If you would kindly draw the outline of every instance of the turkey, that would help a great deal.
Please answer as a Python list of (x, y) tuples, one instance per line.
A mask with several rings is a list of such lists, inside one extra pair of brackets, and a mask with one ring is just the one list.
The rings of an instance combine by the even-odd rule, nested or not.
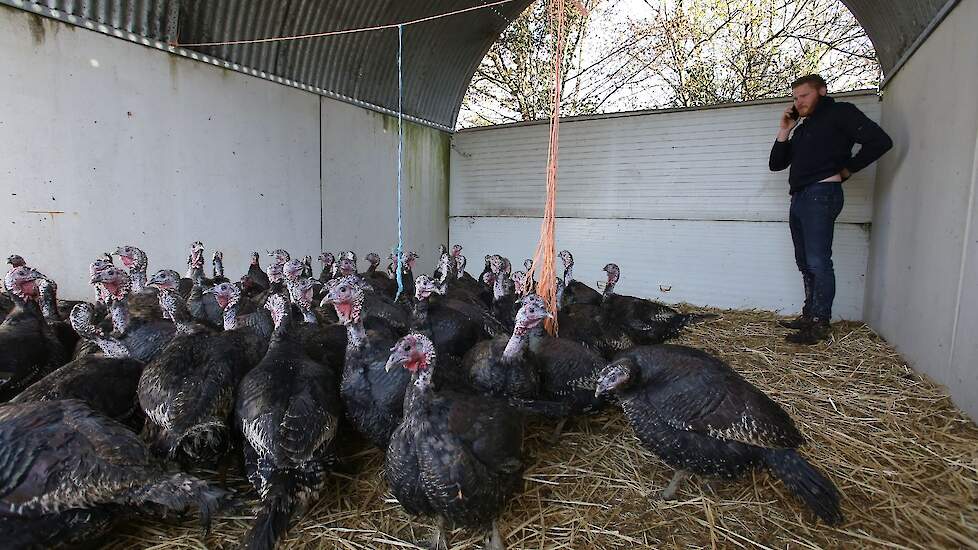
[(42, 315), (53, 333), (67, 354), (74, 350), (79, 341), (79, 336), (72, 328), (70, 324), (62, 319), (58, 305), (57, 292), (57, 286), (55, 282), (46, 278), (41, 278), (36, 281), (38, 300)]
[[(127, 305), (129, 310), (133, 315), (147, 319), (159, 319), (162, 315), (155, 289), (148, 286), (147, 272), (148, 264), (148, 256), (136, 246), (126, 245), (118, 247), (115, 253), (120, 259), (123, 265), (128, 271), (131, 287), (131, 291), (127, 298)], [(98, 270), (104, 269), (112, 266), (102, 265)]]
[(6, 402), (25, 388), (53, 371), (65, 363), (67, 355), (62, 345), (42, 315), (37, 303), (38, 295), (37, 281), (43, 278), (39, 272), (23, 265), (12, 269), (5, 275), (4, 286), (14, 304), (14, 308), (0, 325), (0, 402)]
[(475, 304), (481, 303), (488, 306), (488, 302), (482, 302), (482, 298), (483, 288), (466, 288), (464, 284), (460, 284), (457, 275), (457, 268), (456, 259), (446, 252), (441, 255), (436, 272), (438, 274), (432, 278), (440, 284), (444, 286), (446, 290), (446, 296), (450, 298)]
[(248, 328), (254, 331), (260, 337), (266, 340), (270, 339), (274, 328), (272, 319), (266, 311), (257, 307), (253, 302), (242, 296), (241, 290), (228, 282), (223, 282), (208, 290), (214, 297), (218, 305), (223, 311), (223, 330), (229, 331), (241, 328)]
[(344, 251), (339, 253), (338, 259), (336, 266), (337, 271), (335, 275), (337, 277), (345, 277), (357, 274), (357, 257), (355, 252), (351, 250), (352, 251)]
[[(630, 335), (630, 330), (624, 324), (622, 319), (599, 304), (595, 305), (580, 303), (574, 303), (569, 305), (562, 306), (558, 311), (558, 321), (559, 333), (561, 337), (580, 343), (589, 349), (594, 351), (606, 359), (610, 360), (618, 354), (632, 348), (637, 345)], [(566, 292), (565, 288), (561, 291)]]
[(157, 454), (185, 464), (215, 464), (226, 452), (230, 443), (228, 422), (234, 403), (234, 391), (241, 378), (264, 354), (267, 342), (250, 330), (213, 331), (192, 321), (185, 304), (175, 292), (166, 288), (159, 288), (162, 305), (177, 325), (177, 333), (167, 346), (145, 367), (138, 387), (139, 403), (147, 417), (143, 434)]
[(451, 287), (462, 289), (467, 294), (477, 298), (479, 305), (490, 306), (492, 303), (492, 292), (482, 284), (465, 271), (467, 263), (466, 257), (461, 254), (462, 247), (456, 244), (452, 248), (451, 259), (455, 261), (454, 270), (455, 278), (452, 280), (446, 280), (447, 284)]
[[(150, 319), (131, 316), (128, 309), (128, 299), (131, 289), (129, 277), (125, 270), (115, 267), (110, 267), (97, 272), (93, 277), (92, 282), (103, 286), (109, 301), (113, 327), (112, 335), (126, 347), (133, 358), (146, 362), (152, 360), (170, 341), (176, 332), (174, 323), (160, 319)], [(176, 273), (171, 271), (165, 278), (158, 273), (150, 284), (166, 284), (168, 288), (177, 286)]]
[(70, 315), (71, 326), (82, 338), (94, 340), (102, 346), (103, 354), (90, 355), (74, 360), (62, 366), (30, 386), (14, 398), (10, 403), (22, 403), (32, 401), (71, 399), (79, 399), (96, 411), (138, 431), (142, 425), (142, 415), (136, 396), (137, 385), (143, 369), (143, 363), (128, 356), (128, 351), (120, 342), (105, 337), (92, 321), (94, 309), (91, 304), (83, 303), (75, 306)]
[(439, 294), (444, 292), (428, 275), (420, 275), (416, 282), (416, 297), (411, 331), (421, 333), (431, 340), (443, 361), (435, 383), (438, 388), (450, 387), (459, 389), (467, 386), (467, 377), (461, 367), (461, 358), (479, 341), (491, 337), (484, 329), (483, 324), (454, 309), (438, 303), (431, 303), (432, 294)]
[(192, 285), (186, 300), (187, 306), (191, 315), (195, 320), (213, 328), (221, 327), (223, 320), (223, 313), (211, 294), (205, 294), (205, 290), (213, 286), (213, 281), (205, 279), (203, 267), (203, 245), (199, 240), (192, 244), (191, 256), (188, 260), (188, 276), (192, 281)]
[(318, 280), (325, 285), (333, 276), (333, 268), (335, 261), (335, 257), (332, 253), (323, 251), (318, 258), (322, 266), (321, 272)]
[(835, 525), (843, 520), (839, 505), (839, 494), (833, 483), (804, 459), (796, 450), (805, 441), (788, 414), (776, 403), (720, 360), (702, 351), (683, 346), (666, 344), (638, 347), (621, 355), (600, 373), (596, 395), (613, 393), (620, 402), (626, 417), (642, 444), (678, 471), (663, 494), (663, 498), (672, 498), (685, 478), (690, 474), (730, 479), (739, 477), (755, 468), (766, 468), (825, 522)]
[(260, 253), (256, 251), (251, 253), (251, 261), (246, 276), (250, 286), (249, 291), (253, 290), (257, 294), (268, 290), (270, 283), (268, 275), (261, 269), (260, 262)]
[(211, 285), (214, 285), (230, 281), (224, 276), (223, 256), (223, 252), (219, 250), (215, 250), (212, 257), (212, 274)]
[(344, 369), (342, 374), (341, 393), (346, 409), (346, 414), (353, 426), (377, 448), (386, 449), (391, 433), (401, 421), (405, 389), (410, 377), (404, 370), (386, 371), (384, 367), (391, 347), (396, 340), (391, 332), (380, 329), (365, 330), (363, 320), (365, 294), (362, 281), (355, 275), (332, 280), (324, 301), (333, 305), (340, 321), (347, 329), (347, 343)]
[(536, 357), (528, 352), (529, 332), (551, 315), (534, 303), (530, 303), (520, 309), (517, 315), (514, 330), (511, 336), (498, 336), (494, 339), (481, 341), (471, 348), (464, 357), (462, 364), (472, 386), (481, 393), (495, 396), (514, 397), (525, 399), (534, 399), (538, 397), (540, 389), (540, 366)]
[(433, 548), (447, 548), (445, 528), (465, 527), (489, 530), (488, 549), (501, 550), (505, 547), (497, 525), (498, 517), (509, 499), (522, 488), (523, 456), (522, 449), (523, 429), (521, 416), (504, 403), (487, 397), (435, 390), (432, 383), (436, 367), (436, 352), (430, 340), (422, 334), (410, 334), (400, 340), (392, 350), (384, 368), (412, 373), (412, 380), (404, 400), (404, 417), (392, 435), (385, 458), (384, 475), (394, 496), (411, 515), (435, 516), (437, 526), (431, 542)]
[[(355, 280), (357, 285), (363, 292), (363, 305), (366, 312), (364, 323), (369, 330), (374, 328), (391, 331), (398, 335), (406, 334), (411, 322), (411, 312), (402, 303), (393, 301), (393, 296), (386, 296), (375, 291), (368, 281), (356, 273), (356, 254), (351, 251), (341, 252), (338, 264), (338, 270), (339, 276), (330, 283), (333, 284), (340, 279)], [(325, 297), (320, 304), (321, 308), (328, 301)]]
[(657, 344), (674, 337), (688, 324), (717, 317), (712, 314), (683, 314), (670, 307), (647, 299), (615, 294), (614, 289), (620, 277), (619, 267), (612, 262), (603, 267), (607, 275), (607, 283), (602, 300), (602, 306), (610, 317), (620, 320), (635, 343), (642, 345)]
[[(553, 337), (546, 333), (543, 326), (538, 324), (529, 331), (529, 349), (537, 361), (540, 374), (540, 399), (565, 403), (570, 406), (570, 414), (589, 414), (599, 411), (605, 403), (605, 398), (595, 395), (597, 376), (607, 363), (601, 356), (577, 342), (558, 337)], [(541, 297), (531, 293), (521, 301), (522, 307), (532, 304), (539, 310), (546, 310), (546, 305)]]
[(564, 265), (564, 272), (563, 281), (564, 291), (562, 299), (561, 308), (573, 304), (580, 304), (599, 305), (601, 302), (602, 294), (596, 290), (573, 278), (574, 259), (572, 254), (567, 250), (563, 250), (558, 254)]
[[(414, 296), (416, 291), (413, 273), (414, 265), (419, 256), (414, 252), (408, 252), (403, 257), (401, 273), (403, 288), (400, 299), (407, 300)], [(391, 254), (388, 259), (392, 260), (387, 269), (388, 276), (396, 285), (397, 279), (397, 260), (395, 254)]]
[(362, 275), (369, 285), (377, 292), (388, 298), (393, 299), (397, 291), (397, 282), (389, 277), (386, 273), (377, 269), (380, 265), (381, 259), (378, 254), (371, 252), (365, 258), (369, 264), (366, 272)]
[(266, 301), (265, 308), (270, 311), (275, 323), (274, 335), (263, 360), (243, 378), (239, 386), (235, 409), (241, 432), (245, 440), (244, 452), (247, 475), (260, 497), (255, 525), (247, 535), (245, 547), (251, 549), (272, 549), (288, 527), (293, 517), (302, 514), (309, 503), (315, 501), (334, 461), (334, 443), (342, 414), (342, 406), (338, 389), (338, 377), (332, 369), (308, 358), (295, 331), (292, 309), (283, 296), (274, 294)]
[(313, 311), (313, 296), (315, 289), (314, 280), (310, 278), (303, 278), (302, 274), (305, 267), (301, 261), (297, 260), (291, 260), (283, 265), (283, 273), (291, 302), (294, 305), (302, 312), (303, 322), (314, 324), (318, 323), (317, 317)]
[(520, 307), (516, 290), (515, 282), (510, 279), (510, 274), (505, 271), (505, 259), (497, 255), (493, 255), (490, 259), (491, 272), (485, 278), (492, 283), (492, 303), (491, 312), (494, 318), (498, 319), (507, 330), (512, 330), (514, 319)]
[(99, 414), (77, 399), (10, 404), (0, 407), (0, 516), (0, 535), (6, 548), (65, 548), (100, 545), (100, 540), (120, 518), (129, 512), (141, 511), (163, 516), (197, 507), (206, 530), (211, 514), (219, 508), (225, 493), (210, 487), (203, 481), (183, 473), (165, 473), (135, 434), (122, 425)]

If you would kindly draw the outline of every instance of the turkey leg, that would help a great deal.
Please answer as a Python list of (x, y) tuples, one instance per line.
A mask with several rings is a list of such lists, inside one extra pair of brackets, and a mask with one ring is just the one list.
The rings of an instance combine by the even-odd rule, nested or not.
[(682, 484), (691, 475), (685, 470), (677, 470), (668, 485), (661, 494), (661, 498), (664, 500), (672, 500), (675, 496)]

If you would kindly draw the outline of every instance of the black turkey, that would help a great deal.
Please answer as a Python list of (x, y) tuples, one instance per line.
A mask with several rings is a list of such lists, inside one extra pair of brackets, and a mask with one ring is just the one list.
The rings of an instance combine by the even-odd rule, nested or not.
[(319, 281), (324, 284), (333, 278), (333, 269), (335, 261), (335, 256), (331, 253), (325, 251), (320, 254), (318, 259), (322, 266)]
[[(558, 324), (560, 336), (579, 343), (609, 360), (622, 352), (632, 348), (638, 345), (631, 336), (631, 332), (621, 318), (600, 304), (596, 305), (581, 303), (575, 303), (561, 306), (558, 312)], [(566, 292), (564, 287), (561, 291)]]
[(0, 513), (0, 534), (5, 548), (69, 548), (97, 544), (121, 515), (137, 510), (163, 516), (197, 507), (206, 530), (211, 514), (218, 509), (224, 493), (187, 474), (164, 472), (135, 434), (124, 426), (99, 414), (78, 399), (10, 404), (0, 407)]
[(260, 263), (260, 253), (256, 251), (251, 253), (251, 261), (246, 276), (250, 286), (247, 290), (257, 294), (266, 291), (270, 286), (269, 276), (262, 270)]
[(391, 352), (385, 367), (411, 373), (412, 381), (404, 400), (404, 417), (391, 438), (385, 458), (384, 474), (394, 496), (410, 514), (436, 517), (437, 529), (431, 542), (434, 548), (448, 548), (444, 529), (458, 526), (489, 530), (488, 549), (502, 550), (504, 545), (496, 522), (506, 502), (522, 487), (523, 458), (522, 451), (523, 428), (521, 416), (503, 402), (480, 396), (434, 390), (432, 382), (436, 366), (436, 354), (433, 344), (424, 335), (410, 334), (399, 341)]
[(185, 464), (198, 463), (215, 464), (229, 450), (230, 438), (228, 421), (234, 404), (234, 391), (242, 376), (264, 356), (266, 341), (250, 330), (213, 331), (193, 321), (182, 299), (172, 290), (159, 288), (162, 304), (177, 326), (177, 333), (159, 355), (146, 365), (139, 383), (139, 401), (147, 419), (143, 433), (156, 453)]
[(143, 417), (136, 395), (138, 383), (143, 369), (143, 362), (129, 357), (127, 348), (118, 341), (105, 336), (93, 323), (94, 308), (91, 304), (84, 303), (74, 306), (70, 316), (71, 325), (82, 338), (93, 340), (102, 347), (102, 353), (86, 356), (67, 363), (33, 384), (14, 398), (11, 403), (68, 399), (79, 399), (96, 411), (124, 424), (137, 431), (142, 427)]
[(223, 313), (211, 294), (205, 294), (205, 291), (213, 286), (213, 281), (205, 278), (203, 266), (203, 245), (199, 240), (192, 244), (191, 256), (188, 261), (188, 277), (192, 280), (192, 285), (186, 301), (189, 312), (196, 321), (203, 323), (212, 328), (217, 328), (221, 326), (223, 321)]
[[(170, 341), (176, 332), (176, 326), (172, 323), (159, 318), (146, 318), (129, 315), (128, 300), (131, 290), (129, 275), (122, 268), (110, 267), (97, 272), (93, 277), (92, 282), (102, 285), (105, 291), (109, 305), (113, 328), (112, 336), (120, 341), (128, 350), (130, 356), (144, 362), (150, 362)], [(154, 274), (153, 284), (166, 282), (169, 287), (176, 287), (175, 271), (167, 277)], [(145, 307), (144, 312), (149, 310)]]
[[(540, 377), (539, 399), (569, 404), (569, 414), (590, 414), (599, 411), (605, 403), (605, 398), (595, 395), (597, 376), (607, 363), (601, 356), (579, 343), (565, 338), (553, 337), (546, 333), (542, 325), (538, 325), (529, 331), (529, 349), (537, 361)], [(546, 305), (541, 297), (531, 293), (521, 301), (524, 307), (532, 303), (537, 310), (546, 310)]]
[(641, 345), (657, 344), (674, 337), (688, 324), (717, 317), (712, 314), (685, 314), (663, 304), (646, 299), (615, 294), (614, 289), (620, 277), (620, 269), (615, 263), (609, 263), (603, 269), (607, 275), (607, 282), (602, 299), (602, 305), (608, 316), (620, 320), (635, 343)]
[[(118, 255), (123, 265), (128, 271), (131, 287), (131, 291), (127, 298), (127, 305), (131, 314), (147, 319), (159, 319), (163, 315), (158, 303), (158, 299), (155, 289), (148, 286), (147, 270), (148, 266), (148, 256), (136, 246), (126, 245), (117, 248), (115, 255)], [(106, 268), (111, 266), (102, 266)]]
[(251, 549), (272, 549), (296, 515), (303, 513), (307, 505), (316, 499), (334, 461), (334, 443), (342, 415), (338, 376), (332, 369), (308, 358), (296, 333), (291, 307), (282, 295), (273, 295), (266, 301), (265, 308), (270, 311), (275, 323), (274, 332), (266, 354), (260, 363), (243, 378), (238, 388), (235, 411), (245, 441), (244, 452), (247, 473), (260, 498), (255, 524), (247, 536), (245, 547)]
[(57, 286), (55, 282), (46, 278), (41, 278), (36, 281), (38, 300), (42, 315), (53, 333), (60, 343), (63, 350), (68, 353), (74, 350), (79, 341), (79, 336), (67, 321), (62, 319), (57, 296)]
[(804, 459), (796, 450), (805, 441), (788, 414), (776, 403), (720, 360), (702, 351), (683, 346), (666, 344), (638, 347), (623, 354), (600, 373), (596, 395), (611, 393), (616, 395), (630, 424), (643, 444), (678, 471), (662, 496), (671, 499), (688, 473), (729, 479), (739, 477), (754, 468), (766, 468), (823, 520), (832, 525), (843, 521), (839, 506), (839, 494), (833, 483)]
[(561, 305), (563, 307), (573, 304), (582, 304), (597, 305), (601, 303), (602, 294), (596, 290), (579, 281), (573, 279), (574, 257), (568, 250), (563, 250), (558, 254), (564, 265), (563, 283), (564, 289)]
[(395, 428), (401, 421), (405, 390), (411, 377), (401, 369), (390, 372), (384, 369), (391, 346), (397, 340), (389, 330), (377, 329), (365, 330), (363, 321), (365, 292), (361, 278), (352, 275), (332, 280), (323, 301), (333, 305), (341, 324), (346, 326), (348, 339), (341, 385), (341, 393), (346, 409), (346, 414), (354, 428), (363, 435), (377, 448), (385, 449)]
[(472, 386), (478, 391), (487, 395), (533, 399), (538, 398), (540, 390), (540, 366), (536, 357), (528, 352), (529, 332), (550, 316), (548, 312), (533, 302), (519, 309), (512, 336), (498, 336), (491, 340), (480, 341), (464, 356), (462, 364)]
[(14, 304), (14, 308), (0, 325), (0, 402), (5, 402), (30, 385), (66, 363), (67, 355), (61, 343), (45, 320), (37, 303), (38, 295), (37, 281), (43, 278), (42, 274), (26, 266), (19, 266), (8, 271), (3, 284)]
[(376, 253), (371, 252), (364, 257), (368, 262), (368, 269), (361, 275), (375, 291), (393, 300), (397, 291), (397, 282), (389, 277), (387, 273), (378, 270), (381, 260), (380, 256)]

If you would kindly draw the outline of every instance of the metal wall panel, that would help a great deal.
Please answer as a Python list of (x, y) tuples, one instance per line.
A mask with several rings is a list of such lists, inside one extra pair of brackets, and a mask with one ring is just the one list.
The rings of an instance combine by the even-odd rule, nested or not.
[[(355, 247), (362, 257), (370, 249), (383, 253), (396, 241), (395, 176), (397, 121), (355, 106), (145, 48), (134, 48), (96, 33), (67, 31), (57, 23), (14, 10), (0, 10), (0, 51), (0, 94), (8, 108), (0, 109), (0, 143), (5, 144), (0, 180), (1, 251), (21, 253), (30, 263), (56, 279), (63, 298), (92, 299), (86, 268), (96, 254), (122, 244), (137, 244), (149, 254), (151, 270), (167, 267), (184, 272), (188, 243), (201, 238), (209, 254), (216, 248), (223, 249), (228, 276), (238, 276), (246, 270), (250, 251), (285, 247), (296, 255), (318, 253), (321, 241), (320, 223), (326, 227), (326, 247), (333, 251)], [(409, 248), (422, 241), (432, 247), (446, 238), (448, 136), (439, 130), (406, 125), (405, 224)]]
[[(396, 23), (485, 4), (486, 0), (4, 0), (0, 2), (70, 23), (83, 25), (122, 38), (131, 33), (154, 40), (170, 41), (176, 39), (185, 44), (287, 36)], [(395, 30), (294, 41), (193, 48), (197, 52), (219, 58), (240, 71), (383, 109), (396, 107)], [(452, 128), (473, 73), (503, 29), (533, 1), (515, 0), (505, 4), (413, 26), (405, 30), (405, 112), (441, 127)], [(883, 70), (887, 77), (936, 17), (957, 0), (843, 0), (867, 31), (876, 48)]]
[[(768, 158), (777, 128), (777, 120), (787, 101), (779, 101), (740, 106), (578, 119), (560, 123), (558, 217), (787, 221), (787, 172), (773, 173), (768, 170)], [(549, 128), (545, 123), (482, 128), (457, 132), (453, 139), (451, 216), (542, 216)], [(871, 165), (846, 183), (846, 205), (839, 222), (865, 223), (871, 220), (875, 165)], [(876, 93), (842, 96), (840, 100), (852, 102), (878, 122), (881, 104)]]
[(946, 386), (959, 406), (978, 419), (978, 226), (978, 106), (973, 91), (978, 88), (978, 36), (973, 32), (978, 20), (978, 1), (961, 2), (914, 55), (888, 87), (883, 106), (883, 121), (893, 134), (895, 149), (881, 160), (867, 285), (866, 320), (919, 370)]
[[(385, 260), (397, 242), (397, 118), (323, 98), (323, 187), (324, 223), (326, 248), (335, 251), (339, 247), (354, 248), (363, 257), (369, 250), (379, 253)], [(402, 189), (403, 235), (405, 250), (419, 253), (418, 273), (435, 269), (437, 244), (445, 242), (448, 234), (448, 162), (450, 141), (447, 133), (407, 122), (404, 127), (404, 156)]]
[[(785, 222), (761, 222), (599, 219), (559, 219), (557, 223), (557, 247), (571, 249), (575, 255), (575, 277), (594, 287), (597, 280), (603, 280), (601, 268), (608, 262), (616, 262), (622, 270), (619, 293), (647, 297), (670, 303), (685, 302), (728, 308), (756, 308), (793, 312), (800, 309), (803, 296), (800, 278), (794, 266), (791, 239)], [(536, 245), (540, 222), (538, 218), (486, 218), (452, 217), (450, 228), (450, 241), (462, 244), (469, 263), (469, 271), (476, 274), (482, 270), (482, 259), (486, 253), (502, 253), (517, 265), (531, 255)], [(837, 295), (834, 314), (837, 318), (861, 319), (865, 272), (869, 235), (860, 225), (840, 224), (836, 231), (834, 254), (837, 271)]]

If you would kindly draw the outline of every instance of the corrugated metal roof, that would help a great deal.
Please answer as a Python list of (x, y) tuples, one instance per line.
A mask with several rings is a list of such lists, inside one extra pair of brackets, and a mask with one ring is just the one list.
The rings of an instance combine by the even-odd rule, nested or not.
[[(483, 0), (0, 0), (5, 4), (94, 29), (99, 24), (110, 28), (102, 32), (125, 38), (125, 32), (164, 42), (177, 40), (181, 43), (219, 42), (330, 31), (400, 22), (488, 3)], [(293, 41), (194, 48), (199, 52), (239, 65), (244, 72), (271, 75), (328, 95), (382, 109), (396, 108), (396, 29)], [(501, 31), (533, 1), (515, 0), (511, 3), (406, 27), (404, 39), (404, 113), (441, 127), (452, 128), (463, 97), (476, 68)], [(938, 14), (956, 0), (916, 0), (910, 3), (887, 0), (843, 0), (871, 36), (885, 73), (889, 74)]]

